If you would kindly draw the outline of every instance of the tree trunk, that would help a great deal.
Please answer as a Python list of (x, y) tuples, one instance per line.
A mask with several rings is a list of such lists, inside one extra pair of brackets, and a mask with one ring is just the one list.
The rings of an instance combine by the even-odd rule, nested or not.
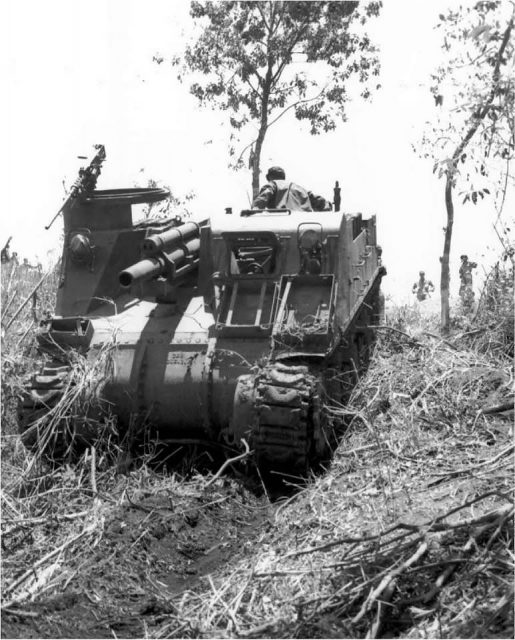
[(450, 271), (449, 267), (454, 213), (452, 194), (455, 182), (458, 162), (467, 146), (490, 110), (495, 97), (499, 80), (501, 62), (510, 37), (514, 22), (512, 17), (506, 29), (498, 52), (492, 78), (492, 86), (488, 97), (483, 105), (472, 119), (472, 124), (453, 153), (451, 166), (447, 170), (445, 193), (445, 201), (447, 217), (447, 225), (445, 230), (444, 249), (441, 259), (441, 280), (440, 284), (441, 306), (441, 330), (445, 335), (450, 329), (450, 314), (449, 299)]
[(260, 186), (260, 158), (263, 144), (266, 132), (266, 119), (264, 126), (262, 121), (260, 127), (256, 141), (256, 145), (254, 155), (252, 170), (252, 188), (253, 198), (255, 198), (258, 194)]
[(445, 230), (445, 234), (443, 254), (440, 260), (441, 264), (440, 296), (441, 300), (441, 329), (442, 333), (447, 334), (450, 328), (450, 253), (454, 215), (453, 198), (452, 200), (453, 178), (449, 173), (447, 176), (445, 190), (445, 201), (447, 217), (447, 222)]
[(273, 75), (272, 71), (273, 67), (273, 62), (269, 55), (267, 72), (263, 84), (261, 106), (261, 113), (259, 129), (256, 144), (252, 172), (252, 185), (253, 199), (258, 195), (260, 184), (260, 159), (263, 145), (268, 126), (268, 108)]
[(260, 186), (260, 159), (263, 145), (268, 126), (268, 112), (269, 90), (266, 86), (263, 91), (262, 110), (260, 124), (255, 149), (252, 170), (252, 187), (253, 199), (258, 195)]

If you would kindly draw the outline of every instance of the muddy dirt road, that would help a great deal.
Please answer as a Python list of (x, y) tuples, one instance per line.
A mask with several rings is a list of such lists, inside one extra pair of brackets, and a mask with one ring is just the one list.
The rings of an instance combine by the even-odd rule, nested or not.
[[(151, 488), (126, 495), (123, 505), (114, 505), (108, 500), (97, 499), (94, 515), (96, 535), (89, 536), (79, 544), (72, 555), (62, 559), (48, 578), (47, 590), (52, 592), (51, 597), (42, 595), (18, 608), (14, 592), (12, 605), (8, 603), (3, 612), (1, 633), (3, 638), (81, 638), (144, 637), (159, 624), (165, 614), (171, 613), (169, 599), (185, 593), (223, 565), (228, 565), (240, 559), (251, 549), (267, 526), (270, 503), (264, 498), (257, 497), (232, 480), (220, 480), (206, 490), (199, 483), (191, 483), (186, 490), (177, 491), (163, 478)], [(15, 540), (5, 539), (6, 549)]]

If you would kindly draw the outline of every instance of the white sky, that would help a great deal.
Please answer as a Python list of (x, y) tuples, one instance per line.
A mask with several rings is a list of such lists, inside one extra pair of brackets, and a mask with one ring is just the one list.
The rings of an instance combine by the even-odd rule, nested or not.
[[(228, 205), (237, 210), (247, 206), (251, 172), (227, 169), (227, 130), (223, 115), (200, 109), (186, 87), (179, 84), (169, 63), (154, 64), (152, 56), (179, 53), (189, 29), (188, 3), (177, 0), (91, 0), (86, 3), (67, 0), (4, 0), (1, 11), (3, 87), (1, 126), (5, 128), (1, 170), (2, 196), (0, 244), (13, 234), (12, 248), (22, 256), (47, 261), (49, 251), (59, 246), (62, 223), (60, 218), (49, 232), (43, 229), (58, 209), (64, 196), (62, 180), (69, 188), (80, 164), (76, 155), (88, 155), (96, 142), (106, 145), (107, 158), (98, 188), (143, 185), (149, 177), (169, 185), (178, 196), (193, 190), (198, 196), (190, 206), (200, 214), (217, 215)], [(410, 148), (420, 137), (425, 121), (433, 115), (434, 103), (429, 91), (429, 76), (439, 56), (439, 34), (433, 30), (438, 14), (453, 1), (417, 2), (410, 0), (386, 0), (381, 16), (369, 30), (381, 50), (381, 89), (368, 104), (357, 98), (349, 108), (348, 121), (331, 134), (311, 138), (306, 125), (284, 118), (269, 131), (262, 158), (262, 170), (273, 164), (283, 165), (291, 179), (330, 198), (335, 179), (341, 181), (343, 210), (377, 214), (384, 262), (388, 270), (383, 289), (400, 301), (406, 300), (420, 268), (438, 285), (445, 216), (442, 182), (433, 177), (431, 163), (420, 159)], [(459, 256), (463, 252), (479, 262), (491, 262), (500, 250), (491, 226), (494, 215), (493, 203), (464, 207), (457, 202), (453, 242), (452, 289), (457, 292)], [(515, 209), (515, 196), (511, 193), (505, 210)]]

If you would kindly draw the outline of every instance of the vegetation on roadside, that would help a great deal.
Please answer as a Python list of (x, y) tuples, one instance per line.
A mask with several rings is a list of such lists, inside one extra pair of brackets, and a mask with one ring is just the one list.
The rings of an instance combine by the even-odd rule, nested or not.
[(17, 433), (16, 420), (16, 412), (17, 398), (21, 390), (25, 376), (30, 373), (34, 373), (34, 366), (36, 355), (34, 337), (41, 321), (53, 313), (59, 277), (59, 265), (44, 271), (20, 264), (15, 260), (1, 265), (1, 305), (2, 310), (1, 323), (2, 330), (1, 345), (1, 420), (3, 436)]
[[(197, 473), (192, 466), (167, 474), (152, 463), (152, 447), (136, 462), (113, 440), (85, 452), (77, 462), (52, 467), (24, 449), (14, 431), (16, 398), (25, 377), (37, 369), (32, 344), (34, 317), (30, 302), (6, 330), (5, 326), (37, 282), (17, 280), (16, 300), (5, 310), (2, 359), (2, 562), (3, 632), (6, 637), (81, 637), (85, 635), (143, 637), (513, 637), (513, 442), (512, 438), (513, 376), (513, 271), (510, 260), (499, 263), (487, 280), (475, 317), (456, 315), (451, 334), (444, 341), (437, 333), (438, 318), (422, 315), (423, 306), (394, 309), (381, 330), (369, 371), (358, 384), (347, 407), (333, 407), (350, 425), (328, 469), (282, 499), (270, 501), (265, 491), (248, 491), (236, 467), (232, 477)], [(41, 286), (34, 309), (39, 319), (50, 305), (58, 274), (51, 272)], [(2, 296), (14, 293), (9, 267), (2, 272)]]
[[(395, 312), (381, 336), (369, 372), (356, 389), (350, 405), (341, 410), (352, 422), (329, 470), (302, 491), (273, 509), (273, 526), (262, 535), (257, 548), (179, 601), (177, 610), (159, 630), (159, 637), (413, 637), (511, 637), (513, 633), (512, 548), (513, 516), (513, 448), (511, 418), (489, 412), (510, 398), (513, 370), (508, 353), (492, 343), (489, 349), (485, 333), (465, 327), (444, 342), (434, 332), (435, 318), (428, 320), (410, 308)], [(503, 334), (510, 351), (509, 334)]]
[(515, 44), (514, 33), (515, 11), (512, 3), (480, 1), (469, 7), (454, 6), (439, 16), (438, 28), (442, 36), (443, 60), (432, 76), (432, 91), (437, 111), (422, 140), (423, 155), (434, 160), (433, 172), (445, 180), (444, 199), (446, 218), (441, 265), (440, 293), (441, 297), (441, 325), (443, 333), (450, 330), (450, 258), (455, 209), (456, 190), (462, 199), (462, 204), (471, 203), (475, 205), (486, 197), (492, 197), (498, 214), (494, 226), (499, 222), (508, 190), (513, 187), (514, 177), (512, 167), (515, 151), (515, 120), (513, 116), (515, 101), (515, 83), (513, 77), (513, 66), (515, 59)]

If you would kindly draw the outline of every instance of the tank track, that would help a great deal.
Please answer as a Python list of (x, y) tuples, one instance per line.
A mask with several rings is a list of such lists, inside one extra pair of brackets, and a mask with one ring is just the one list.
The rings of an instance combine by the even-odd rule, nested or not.
[[(310, 373), (307, 366), (296, 366), (274, 363), (260, 369), (253, 380), (252, 421), (251, 440), (256, 463), (261, 472), (304, 476), (313, 462), (325, 456), (329, 445), (325, 428), (327, 422), (321, 407), (319, 378)], [(71, 366), (58, 361), (53, 361), (43, 367), (40, 373), (35, 375), (19, 402), (18, 414), (19, 428), (24, 446), (33, 451), (39, 451), (47, 459), (58, 461), (70, 454), (75, 445), (86, 444), (96, 438), (87, 425), (87, 421), (70, 417), (55, 416), (49, 420), (41, 420), (58, 405), (70, 384)]]
[(253, 436), (252, 440), (257, 466), (262, 471), (304, 475), (315, 457), (323, 455), (327, 443), (323, 428), (324, 422), (321, 409), (318, 379), (310, 373), (307, 366), (292, 366), (276, 363), (263, 368), (256, 376), (255, 389)]
[[(39, 421), (53, 409), (58, 404), (64, 393), (70, 374), (71, 369), (69, 365), (65, 365), (59, 362), (51, 362), (43, 367), (40, 374), (33, 376), (30, 385), (24, 392), (19, 402), (18, 409), (18, 425), (24, 445), (31, 450), (35, 450), (40, 446), (41, 438)], [(63, 449), (59, 443), (62, 433), (54, 433), (52, 438), (53, 442), (48, 442), (43, 448), (55, 447), (57, 449)]]
[(73, 385), (71, 378), (72, 367), (59, 361), (54, 360), (43, 366), (40, 373), (34, 375), (28, 387), (20, 398), (18, 408), (18, 424), (22, 442), (29, 450), (40, 453), (48, 460), (59, 461), (71, 454), (77, 444), (88, 445), (95, 439), (95, 433), (88, 425), (87, 416), (77, 416), (72, 414), (73, 410), (71, 406), (58, 407), (67, 390)]

